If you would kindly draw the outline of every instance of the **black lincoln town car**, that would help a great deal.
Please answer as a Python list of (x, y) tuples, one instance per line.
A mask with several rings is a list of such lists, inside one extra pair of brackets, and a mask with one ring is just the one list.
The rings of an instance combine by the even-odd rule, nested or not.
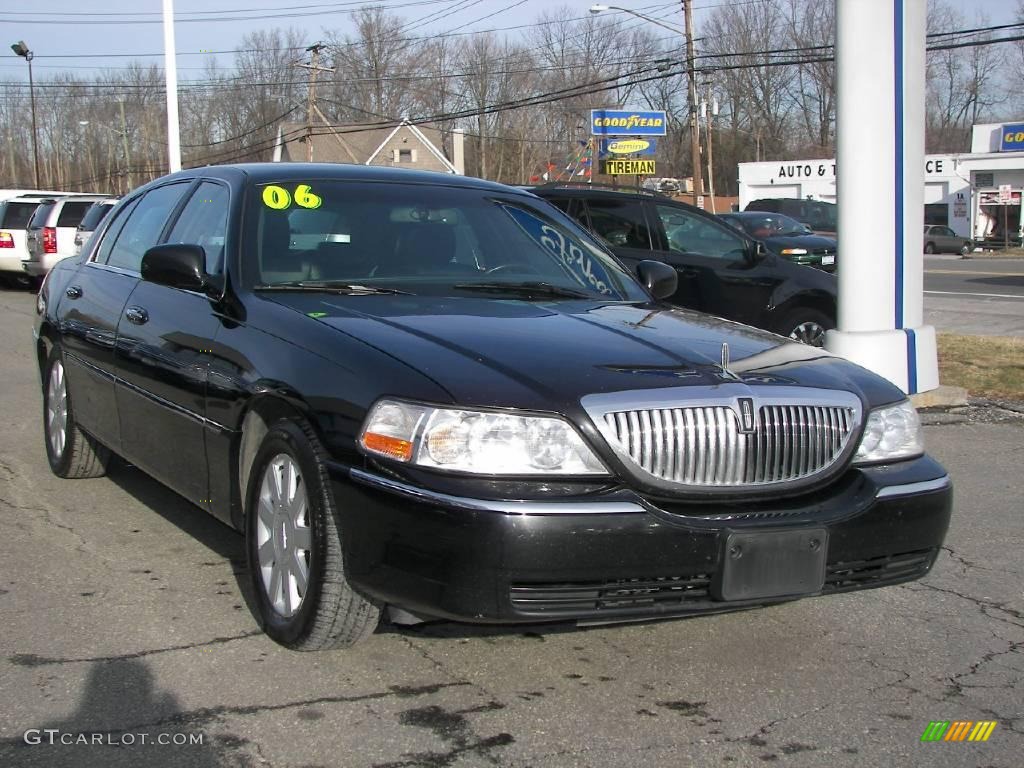
[(945, 469), (924, 453), (917, 414), (897, 387), (851, 363), (779, 336), (660, 302), (675, 289), (676, 271), (651, 260), (628, 272), (601, 244), (553, 207), (529, 193), (476, 179), (362, 166), (254, 164), (193, 169), (161, 178), (124, 197), (78, 256), (58, 263), (40, 290), (34, 337), (42, 381), (45, 445), (52, 470), (63, 478), (99, 477), (115, 452), (244, 535), (260, 622), (277, 642), (302, 650), (350, 645), (373, 632), (385, 608), (396, 616), (496, 623), (552, 621), (604, 622), (696, 614), (900, 583), (929, 572), (950, 522), (952, 491)]

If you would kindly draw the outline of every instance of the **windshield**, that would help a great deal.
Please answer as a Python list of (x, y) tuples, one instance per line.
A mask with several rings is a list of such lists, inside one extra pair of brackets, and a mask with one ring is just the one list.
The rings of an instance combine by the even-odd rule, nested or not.
[(779, 214), (765, 214), (756, 216), (746, 216), (734, 218), (750, 236), (760, 239), (776, 236), (790, 236), (808, 234), (804, 225), (787, 216)]
[(256, 246), (244, 248), (246, 282), (266, 288), (287, 283), (337, 283), (438, 295), (470, 295), (475, 283), (487, 283), (487, 291), (502, 299), (500, 285), (516, 286), (544, 284), (546, 296), (568, 298), (571, 291), (589, 298), (617, 301), (644, 301), (649, 299), (634, 279), (588, 235), (546, 203), (520, 195), (461, 188), (406, 184), (309, 180), (256, 186), (250, 204), (246, 238)]

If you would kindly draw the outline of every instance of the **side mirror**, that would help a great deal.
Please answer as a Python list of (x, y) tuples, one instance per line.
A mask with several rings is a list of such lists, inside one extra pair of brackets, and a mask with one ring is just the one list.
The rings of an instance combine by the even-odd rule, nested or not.
[(808, 224), (804, 223), (803, 225), (803, 229), (806, 235), (807, 234), (813, 234), (813, 228)]
[(750, 251), (752, 261), (756, 263), (761, 261), (767, 257), (769, 252), (763, 242), (759, 241), (753, 241)]
[(202, 246), (190, 244), (162, 244), (149, 249), (144, 254), (141, 265), (141, 275), (143, 280), (174, 288), (204, 292), (209, 284), (205, 268), (206, 256)]
[(676, 293), (678, 282), (678, 275), (675, 269), (663, 262), (652, 260), (644, 260), (637, 264), (636, 271), (640, 281), (652, 295), (656, 299), (665, 299)]

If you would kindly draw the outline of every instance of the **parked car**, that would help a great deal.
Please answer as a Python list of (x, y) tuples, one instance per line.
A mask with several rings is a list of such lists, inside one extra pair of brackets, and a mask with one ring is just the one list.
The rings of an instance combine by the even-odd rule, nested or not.
[(43, 200), (33, 214), (28, 226), (26, 241), (28, 254), (22, 261), (22, 267), (29, 276), (35, 278), (42, 277), (58, 261), (75, 254), (74, 243), (76, 229), (93, 203), (110, 197), (103, 195), (76, 195)]
[(28, 194), (0, 202), (0, 277), (7, 283), (26, 285), (30, 282), (22, 266), (22, 260), (28, 256), (26, 240), (28, 226), (33, 214), (43, 198)]
[(117, 202), (120, 197), (110, 197), (92, 203), (76, 229), (72, 250), (72, 255), (79, 255), (84, 244)]
[(696, 207), (648, 193), (617, 191), (587, 184), (541, 186), (532, 190), (605, 240), (622, 262), (634, 271), (642, 260), (657, 259), (674, 267), (678, 275), (678, 289), (669, 300), (675, 304), (769, 330), (820, 347), (827, 330), (835, 327), (837, 287), (835, 276), (794, 263), (759, 246), (755, 240)]
[(788, 216), (803, 224), (807, 224), (815, 233), (835, 236), (837, 229), (837, 206), (833, 203), (826, 201), (789, 198), (756, 199), (748, 203), (744, 210), (780, 213)]
[(764, 245), (766, 249), (793, 262), (815, 267), (830, 272), (835, 272), (837, 244), (835, 239), (813, 234), (810, 227), (782, 214), (755, 212), (719, 213), (719, 217), (728, 224), (745, 233)]
[[(79, 257), (58, 262), (41, 287), (34, 333), (42, 380), (45, 448), (51, 469), (65, 478), (101, 476), (114, 452), (245, 534), (256, 611), (269, 636), (291, 648), (313, 649), (352, 644), (372, 633), (383, 608), (397, 607), (405, 617), (441, 617), (472, 622), (611, 621), (713, 612), (911, 581), (928, 573), (940, 550), (950, 517), (951, 485), (944, 468), (923, 452), (917, 415), (899, 388), (850, 362), (768, 333), (659, 302), (674, 289), (676, 271), (652, 260), (638, 265), (639, 282), (599, 242), (539, 198), (512, 188), (467, 177), (377, 167), (272, 163), (190, 169), (157, 180), (123, 198)], [(315, 247), (296, 246), (295, 235), (319, 235)]]
[(950, 227), (941, 225), (924, 225), (924, 252), (928, 254), (939, 253), (958, 253), (962, 255), (967, 255), (973, 250), (974, 244), (971, 239), (956, 234)]

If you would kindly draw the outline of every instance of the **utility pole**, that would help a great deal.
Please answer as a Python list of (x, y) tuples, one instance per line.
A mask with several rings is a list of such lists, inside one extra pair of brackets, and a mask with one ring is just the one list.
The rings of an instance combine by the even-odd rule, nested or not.
[(703, 110), (705, 114), (706, 126), (707, 162), (707, 167), (709, 187), (709, 192), (712, 214), (717, 213), (715, 201), (715, 189), (713, 171), (712, 126), (713, 118), (717, 116), (718, 112), (718, 103), (713, 97), (712, 87), (710, 81), (707, 85), (707, 95)]
[(131, 176), (131, 163), (125, 112), (125, 99), (123, 96), (118, 99), (121, 124), (121, 134), (125, 158), (125, 185), (126, 183), (125, 194), (132, 189)]
[(319, 52), (326, 47), (323, 43), (319, 42), (308, 47), (306, 51), (311, 53), (311, 64), (298, 64), (299, 67), (309, 70), (309, 78), (306, 133), (307, 162), (313, 162), (313, 146), (312, 142), (313, 130), (313, 119), (314, 111), (319, 112), (316, 106), (316, 86), (317, 76), (320, 71), (333, 72), (334, 68), (319, 67)]
[(682, 0), (685, 24), (686, 52), (686, 63), (687, 67), (689, 118), (693, 172), (694, 202), (703, 195), (702, 170), (701, 172), (697, 90), (692, 15), (692, 0)]

